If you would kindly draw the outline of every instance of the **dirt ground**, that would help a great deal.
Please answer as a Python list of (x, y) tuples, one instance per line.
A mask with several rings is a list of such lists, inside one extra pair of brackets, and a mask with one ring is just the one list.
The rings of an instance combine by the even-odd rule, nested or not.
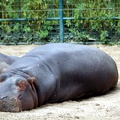
[[(29, 111), (25, 111), (18, 113), (0, 112), (0, 120), (120, 120), (120, 78), (119, 76), (119, 81), (117, 86), (116, 89), (112, 91), (105, 95), (95, 97), (91, 97), (86, 99), (84, 99), (77, 101), (67, 101), (62, 103), (48, 104), (44, 105), (40, 107)], [(24, 54), (32, 49), (37, 47), (39, 45), (21, 45), (17, 46), (0, 46), (0, 52), (3, 53), (10, 55), (22, 56)], [(95, 45), (94, 46), (104, 51), (110, 55), (116, 62), (118, 67), (119, 73), (120, 75), (120, 45), (111, 46)]]

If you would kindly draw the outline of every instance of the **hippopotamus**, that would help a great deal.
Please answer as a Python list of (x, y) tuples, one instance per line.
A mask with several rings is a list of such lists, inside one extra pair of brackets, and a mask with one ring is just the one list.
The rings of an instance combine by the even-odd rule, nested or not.
[(70, 100), (76, 100), (80, 99), (85, 96), (93, 96), (105, 94), (107, 91), (111, 90), (116, 87), (118, 80), (118, 72), (117, 67), (115, 62), (109, 55), (102, 51), (97, 48), (89, 46), (76, 44), (66, 43), (52, 43), (50, 44), (42, 45), (30, 51), (10, 65), (6, 71), (0, 75), (0, 111), (18, 112), (32, 109), (40, 106), (47, 103), (56, 103), (65, 101)]
[(12, 56), (6, 55), (2, 53), (0, 53), (0, 75), (2, 72), (3, 71), (7, 68), (9, 68), (7, 67), (13, 63), (13, 62), (19, 58), (20, 57), (15, 56)]

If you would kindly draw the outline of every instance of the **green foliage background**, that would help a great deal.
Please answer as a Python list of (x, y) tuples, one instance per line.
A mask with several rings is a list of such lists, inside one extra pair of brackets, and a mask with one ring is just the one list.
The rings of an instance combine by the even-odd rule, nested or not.
[[(1, 2), (0, 3), (0, 17), (2, 21), (0, 23), (0, 31), (1, 33), (0, 38), (0, 42), (5, 43), (3, 44), (8, 44), (12, 42), (16, 44), (19, 42), (31, 43), (38, 42), (59, 42), (59, 21), (57, 20), (49, 20), (51, 21), (46, 20), (46, 18), (50, 18), (59, 17), (59, 0), (9, 0), (5, 0)], [(68, 0), (64, 1), (64, 17), (73, 17), (76, 19), (72, 20), (66, 20), (64, 21), (65, 25), (65, 42), (71, 41), (79, 42), (85, 40), (94, 39), (100, 41), (105, 44), (109, 43), (113, 43), (119, 41), (120, 37), (120, 0)]]

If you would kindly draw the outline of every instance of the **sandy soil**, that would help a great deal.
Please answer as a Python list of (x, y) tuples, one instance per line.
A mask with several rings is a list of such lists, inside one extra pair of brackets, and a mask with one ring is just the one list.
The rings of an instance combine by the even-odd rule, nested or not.
[[(105, 95), (95, 97), (91, 97), (86, 99), (84, 99), (77, 101), (67, 101), (62, 103), (48, 104), (42, 106), (38, 108), (34, 109), (30, 111), (26, 111), (18, 113), (0, 112), (0, 120), (55, 120), (53, 119), (58, 120), (120, 120), (120, 78), (119, 76), (119, 81), (116, 89), (112, 91)], [(30, 50), (37, 47), (39, 45), (22, 45), (20, 46), (0, 46), (0, 52), (10, 55), (22, 56), (24, 54)], [(95, 46), (109, 54), (116, 62), (118, 67), (119, 73), (120, 75), (120, 46), (114, 45), (116, 46), (109, 46), (97, 45), (93, 45)]]

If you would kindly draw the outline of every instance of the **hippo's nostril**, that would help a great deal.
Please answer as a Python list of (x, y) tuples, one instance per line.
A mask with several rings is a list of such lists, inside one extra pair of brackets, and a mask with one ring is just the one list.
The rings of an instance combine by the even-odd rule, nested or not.
[(2, 96), (1, 95), (0, 100), (7, 99), (9, 97), (7, 96)]

